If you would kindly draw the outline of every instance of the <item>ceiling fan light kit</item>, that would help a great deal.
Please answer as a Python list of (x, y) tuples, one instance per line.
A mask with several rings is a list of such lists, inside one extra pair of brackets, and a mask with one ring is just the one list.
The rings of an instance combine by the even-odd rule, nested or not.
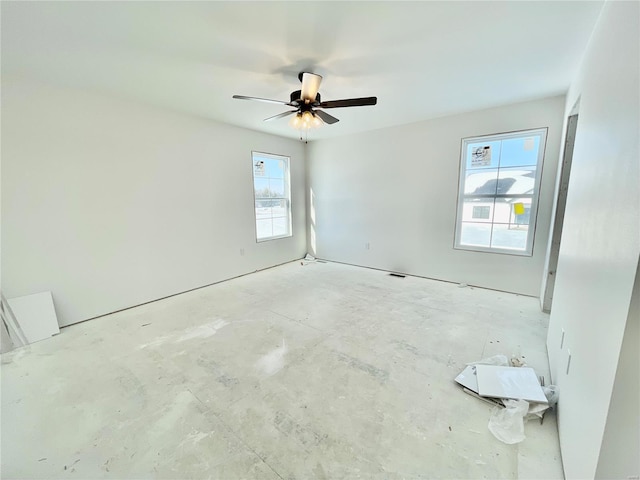
[(289, 125), (293, 128), (300, 130), (307, 130), (311, 128), (317, 128), (323, 125), (324, 122), (320, 119), (320, 117), (310, 111), (306, 111), (302, 113), (298, 113), (289, 121)]
[(290, 127), (300, 130), (307, 130), (311, 128), (317, 128), (325, 124), (333, 124), (340, 120), (320, 109), (376, 105), (377, 97), (370, 97), (347, 99), (322, 102), (318, 91), (322, 80), (322, 76), (308, 72), (301, 72), (298, 76), (302, 84), (301, 90), (297, 90), (291, 93), (289, 102), (237, 95), (232, 98), (279, 104), (289, 106), (295, 109), (264, 119), (270, 121), (295, 114), (289, 122)]

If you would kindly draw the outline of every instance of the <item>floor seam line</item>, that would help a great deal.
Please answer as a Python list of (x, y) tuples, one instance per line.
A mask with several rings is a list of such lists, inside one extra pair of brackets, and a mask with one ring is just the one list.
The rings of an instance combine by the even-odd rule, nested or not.
[(322, 330), (307, 324), (303, 323), (300, 321), (283, 314), (272, 310), (266, 310), (274, 314), (296, 323), (303, 326), (307, 327), (322, 333), (326, 333)]
[(206, 405), (189, 387), (187, 390), (200, 403), (213, 415), (214, 415), (219, 422), (238, 440), (248, 449), (255, 455), (277, 475), (280, 479), (285, 480), (271, 465), (267, 463), (265, 459), (260, 455), (243, 439), (222, 419), (218, 413), (211, 408)]
[(256, 456), (270, 469), (282, 480), (284, 480), (284, 477), (278, 473), (278, 471), (274, 468), (256, 451), (234, 430), (221, 418), (219, 414), (211, 410), (211, 412), (226, 429), (243, 445)]

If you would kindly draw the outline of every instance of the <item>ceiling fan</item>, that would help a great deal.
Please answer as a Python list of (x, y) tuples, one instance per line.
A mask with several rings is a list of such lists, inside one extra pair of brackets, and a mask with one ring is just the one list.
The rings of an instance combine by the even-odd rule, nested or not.
[(340, 120), (320, 109), (376, 105), (378, 97), (370, 97), (325, 101), (321, 101), (321, 97), (318, 91), (323, 76), (308, 72), (300, 72), (298, 77), (302, 84), (301, 89), (290, 93), (290, 102), (238, 95), (233, 95), (234, 99), (252, 100), (289, 106), (295, 109), (265, 119), (264, 121), (270, 121), (296, 114), (289, 123), (293, 127), (299, 129), (306, 129), (319, 126), (324, 123), (333, 124)]

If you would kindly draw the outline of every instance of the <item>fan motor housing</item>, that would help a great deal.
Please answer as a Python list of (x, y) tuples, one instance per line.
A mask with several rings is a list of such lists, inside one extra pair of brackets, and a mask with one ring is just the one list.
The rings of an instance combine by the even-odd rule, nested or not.
[[(293, 91), (290, 95), (290, 102), (292, 103), (297, 102), (301, 105), (304, 105), (304, 103), (301, 99), (301, 90), (295, 90), (297, 91)], [(321, 98), (320, 93), (317, 93), (315, 100), (312, 104), (318, 104), (321, 102)]]

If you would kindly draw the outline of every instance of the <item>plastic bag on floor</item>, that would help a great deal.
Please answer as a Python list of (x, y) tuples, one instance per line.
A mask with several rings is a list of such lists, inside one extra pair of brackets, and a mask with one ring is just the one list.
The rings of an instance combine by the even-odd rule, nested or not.
[(483, 359), (479, 361), (469, 363), (466, 365), (484, 365), (505, 366), (509, 366), (509, 361), (505, 355), (494, 355), (494, 356)]
[(558, 403), (559, 397), (559, 391), (557, 386), (553, 385), (543, 386), (542, 388), (548, 401), (549, 407), (554, 407)]
[(494, 408), (490, 417), (488, 427), (492, 434), (499, 440), (507, 444), (513, 444), (521, 442), (526, 438), (524, 434), (524, 418), (527, 414), (529, 409), (529, 403), (524, 400), (504, 400), (505, 408)]
[(527, 414), (525, 418), (526, 421), (535, 419), (539, 419), (543, 418), (545, 412), (549, 409), (549, 405), (538, 403), (531, 403)]

